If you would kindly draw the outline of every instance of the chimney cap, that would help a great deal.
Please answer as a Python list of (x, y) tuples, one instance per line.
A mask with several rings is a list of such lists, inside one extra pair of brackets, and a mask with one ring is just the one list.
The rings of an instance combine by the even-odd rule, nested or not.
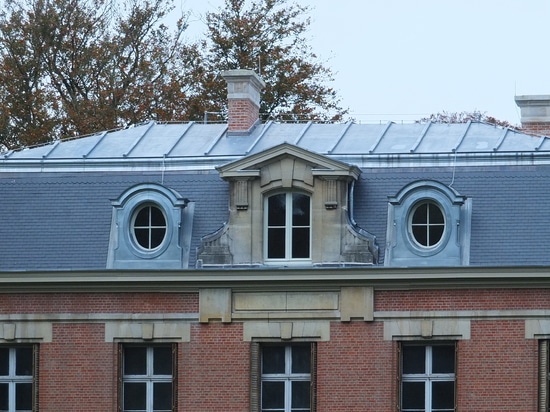
[(222, 72), (221, 75), (228, 83), (232, 82), (244, 82), (242, 81), (250, 82), (256, 89), (261, 90), (266, 86), (264, 81), (254, 70), (244, 69), (234, 69), (232, 70), (227, 70)]

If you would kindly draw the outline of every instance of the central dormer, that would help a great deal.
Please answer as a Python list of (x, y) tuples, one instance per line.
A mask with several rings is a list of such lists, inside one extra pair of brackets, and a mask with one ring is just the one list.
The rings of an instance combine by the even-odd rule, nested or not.
[(350, 183), (356, 181), (361, 173), (359, 168), (308, 151), (290, 144), (285, 143), (217, 168), (220, 176), (230, 184), (229, 220), (220, 230), (204, 238), (198, 255), (199, 265), (249, 265), (302, 266), (351, 263), (370, 264), (376, 262), (378, 253), (373, 236), (351, 224), (348, 207)]

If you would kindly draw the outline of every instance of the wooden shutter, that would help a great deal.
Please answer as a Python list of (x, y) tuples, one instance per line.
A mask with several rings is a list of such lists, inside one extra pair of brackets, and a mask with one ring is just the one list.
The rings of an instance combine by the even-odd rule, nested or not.
[(310, 393), (311, 398), (310, 401), (310, 412), (316, 412), (317, 408), (316, 407), (316, 395), (317, 389), (316, 391), (317, 375), (316, 371), (317, 369), (317, 346), (314, 342), (311, 345), (311, 363), (310, 368), (311, 366), (310, 377), (310, 384), (311, 388)]
[(122, 412), (123, 396), (122, 398), (123, 390), (123, 346), (120, 342), (117, 345), (117, 408), (118, 412)]
[(178, 412), (178, 344), (173, 342), (172, 347), (172, 412)]
[(32, 412), (39, 412), (39, 380), (38, 382), (39, 376), (39, 345), (35, 344), (32, 348)]
[(260, 393), (261, 371), (261, 359), (260, 344), (256, 342), (252, 342), (250, 346), (250, 412), (260, 412), (260, 401), (261, 397)]
[(547, 340), (541, 340), (539, 343), (539, 400), (539, 412), (548, 412), (548, 376), (549, 372), (548, 365), (548, 360), (549, 346)]

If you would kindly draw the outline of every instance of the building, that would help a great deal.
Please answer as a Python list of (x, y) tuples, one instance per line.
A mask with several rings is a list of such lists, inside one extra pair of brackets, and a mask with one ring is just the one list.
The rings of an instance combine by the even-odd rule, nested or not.
[(176, 124), (150, 123), (0, 155), (0, 410), (53, 412), (68, 411), (313, 411), (321, 412), (388, 411), (548, 411), (548, 357), (550, 333), (550, 225), (545, 217), (550, 199), (550, 139), (482, 123), (452, 124), (291, 124), (257, 121), (262, 79), (248, 70), (223, 73), (228, 82), (229, 115), (228, 124)]

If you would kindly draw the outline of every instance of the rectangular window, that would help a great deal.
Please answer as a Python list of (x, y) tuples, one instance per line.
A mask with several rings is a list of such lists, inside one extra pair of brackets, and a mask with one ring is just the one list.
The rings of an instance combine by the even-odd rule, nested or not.
[(176, 386), (175, 381), (175, 368), (177, 345), (146, 346), (136, 345), (125, 345), (122, 349), (122, 381), (121, 394), (122, 412), (170, 412), (176, 410), (175, 402), (176, 398), (175, 393)]
[(266, 230), (267, 258), (288, 260), (297, 259), (310, 259), (311, 227), (311, 214), (310, 197), (304, 194), (288, 192), (276, 194), (268, 197), (266, 203), (266, 211), (267, 225)]
[(296, 345), (266, 345), (261, 348), (261, 393), (260, 398), (261, 412), (312, 412), (312, 407), (312, 352), (312, 345), (308, 344)]
[(30, 412), (34, 410), (34, 394), (36, 370), (35, 364), (36, 352), (35, 347), (31, 346), (22, 346), (8, 347), (0, 346), (0, 411), (14, 412), (15, 411), (26, 411)]
[(432, 345), (412, 344), (403, 344), (401, 348), (401, 412), (450, 412), (455, 411), (455, 374), (456, 366), (455, 356), (456, 350), (454, 344), (436, 344)]

